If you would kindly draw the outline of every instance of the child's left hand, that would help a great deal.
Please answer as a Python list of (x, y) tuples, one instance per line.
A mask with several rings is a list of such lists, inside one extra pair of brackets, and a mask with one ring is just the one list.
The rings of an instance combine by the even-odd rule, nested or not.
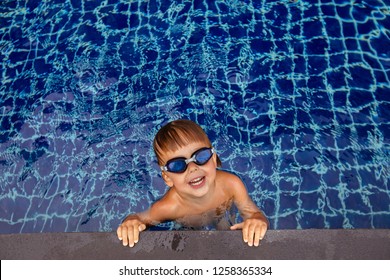
[(246, 244), (247, 242), (249, 246), (259, 246), (260, 240), (262, 240), (267, 230), (268, 226), (267, 222), (266, 222), (261, 219), (252, 218), (248, 218), (250, 219), (246, 219), (243, 223), (236, 224), (230, 227), (231, 230), (242, 229), (243, 239)]

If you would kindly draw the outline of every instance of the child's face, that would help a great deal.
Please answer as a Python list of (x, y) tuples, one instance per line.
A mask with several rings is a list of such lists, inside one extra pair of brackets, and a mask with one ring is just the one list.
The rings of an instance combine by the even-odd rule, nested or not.
[[(189, 197), (197, 197), (199, 198), (204, 196), (215, 186), (215, 182), (217, 163), (216, 156), (214, 153), (210, 160), (205, 164), (200, 166), (193, 162), (188, 163), (187, 168), (183, 173), (174, 173), (167, 171), (163, 171), (163, 178), (169, 187), (174, 187), (179, 195)], [(173, 152), (165, 152), (161, 158), (164, 163), (174, 158), (183, 157), (187, 159), (191, 157), (193, 153), (204, 147), (210, 148), (208, 144), (201, 142), (194, 142)]]

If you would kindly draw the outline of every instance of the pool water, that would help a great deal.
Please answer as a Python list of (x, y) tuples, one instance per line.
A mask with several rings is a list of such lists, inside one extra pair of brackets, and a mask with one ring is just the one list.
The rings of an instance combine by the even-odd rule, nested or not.
[(158, 129), (169, 120), (184, 118), (198, 122), (208, 134), (222, 161), (224, 169), (232, 171), (243, 179), (252, 198), (268, 217), (272, 229), (339, 228), (390, 228), (390, 1), (344, 1), (340, 0), (304, 1), (237, 1), (173, 1), (153, 0), (147, 1), (3, 0), (0, 6), (1, 83), (0, 88), (0, 233), (75, 231), (113, 231), (127, 214), (145, 210), (166, 191), (152, 149), (152, 140)]

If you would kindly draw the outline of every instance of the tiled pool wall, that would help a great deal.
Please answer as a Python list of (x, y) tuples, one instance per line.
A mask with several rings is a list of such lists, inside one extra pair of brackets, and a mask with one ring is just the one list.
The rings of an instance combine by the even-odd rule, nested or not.
[(0, 7), (1, 86), (0, 91), (0, 233), (36, 232), (113, 231), (127, 213), (144, 210), (167, 190), (160, 176), (151, 145), (155, 132), (167, 121), (184, 117), (198, 122), (208, 133), (226, 169), (234, 172), (242, 178), (254, 200), (270, 219), (271, 229), (344, 228), (390, 228), (390, 192), (389, 127), (390, 97), (389, 69), (390, 61), (390, 11), (388, 1), (152, 1), (4, 1)]

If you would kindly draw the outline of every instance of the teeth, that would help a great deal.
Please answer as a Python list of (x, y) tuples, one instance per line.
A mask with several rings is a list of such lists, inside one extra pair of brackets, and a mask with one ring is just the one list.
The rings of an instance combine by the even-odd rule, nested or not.
[(190, 182), (191, 185), (198, 185), (203, 181), (203, 177), (202, 177), (195, 179), (191, 181)]

